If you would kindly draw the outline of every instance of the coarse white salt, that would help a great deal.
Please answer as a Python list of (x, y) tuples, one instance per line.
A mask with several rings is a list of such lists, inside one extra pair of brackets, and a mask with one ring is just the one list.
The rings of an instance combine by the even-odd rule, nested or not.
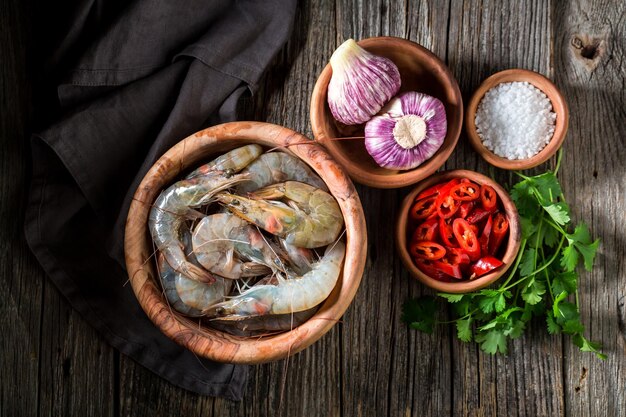
[(528, 82), (509, 82), (499, 84), (488, 90), (481, 100), (476, 111), (475, 124), (479, 136), (486, 147), (497, 155), (512, 160), (527, 159), (537, 154), (548, 144), (552, 137), (555, 129), (556, 115), (552, 110), (552, 104), (545, 94)]

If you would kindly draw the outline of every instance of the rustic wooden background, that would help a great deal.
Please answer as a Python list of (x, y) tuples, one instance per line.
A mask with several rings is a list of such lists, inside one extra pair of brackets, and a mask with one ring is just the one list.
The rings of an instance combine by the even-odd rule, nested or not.
[[(27, 53), (32, 41), (32, 2), (7, 0), (0, 2), (0, 329), (0, 416), (128, 416), (182, 415), (191, 416), (335, 416), (395, 415), (436, 416), (626, 416), (626, 185), (624, 125), (626, 118), (626, 4), (623, 0), (435, 1), (305, 1), (300, 4), (291, 41), (279, 55), (258, 96), (242, 105), (247, 118), (285, 125), (310, 136), (309, 100), (316, 78), (336, 46), (345, 39), (387, 35), (403, 37), (424, 45), (444, 60), (458, 80), (466, 101), (482, 79), (499, 70), (518, 67), (536, 70), (554, 80), (569, 101), (571, 116), (560, 177), (576, 221), (586, 221), (602, 243), (593, 273), (581, 272), (581, 313), (591, 339), (601, 341), (609, 358), (604, 362), (577, 350), (566, 337), (548, 335), (542, 322), (532, 324), (523, 337), (513, 342), (508, 357), (484, 355), (475, 345), (458, 342), (451, 327), (441, 327), (432, 335), (416, 333), (400, 322), (400, 307), (405, 298), (429, 292), (406, 274), (393, 250), (392, 217), (407, 189), (382, 191), (358, 186), (369, 224), (369, 257), (362, 286), (342, 322), (312, 347), (286, 361), (253, 367), (243, 402), (202, 397), (176, 388), (112, 349), (73, 311), (45, 276), (25, 244), (22, 228), (28, 166), (33, 66), (37, 65)], [(489, 173), (489, 168), (471, 149), (463, 136), (445, 168), (466, 168)], [(497, 178), (507, 182), (509, 174), (496, 172)]]

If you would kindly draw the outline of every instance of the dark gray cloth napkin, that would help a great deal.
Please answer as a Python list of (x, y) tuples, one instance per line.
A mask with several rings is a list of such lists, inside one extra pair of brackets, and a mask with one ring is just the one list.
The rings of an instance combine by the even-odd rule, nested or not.
[(246, 92), (254, 92), (264, 71), (288, 37), (295, 13), (295, 0), (236, 1), (232, 0), (199, 1), (134, 0), (130, 1), (74, 0), (65, 21), (66, 32), (60, 36), (46, 64), (47, 82), (56, 86), (57, 117), (32, 139), (33, 170), (25, 228), (29, 245), (46, 272), (73, 306), (117, 349), (174, 384), (197, 393), (241, 399), (248, 368), (216, 363), (198, 358), (163, 335), (146, 316), (133, 295), (124, 267), (123, 230), (130, 201), (139, 182), (156, 159), (177, 142), (196, 131), (213, 124), (235, 120), (237, 100)]

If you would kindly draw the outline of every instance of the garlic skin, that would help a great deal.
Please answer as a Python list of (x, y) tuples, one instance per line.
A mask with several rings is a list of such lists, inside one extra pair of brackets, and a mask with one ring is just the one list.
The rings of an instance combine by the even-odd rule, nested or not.
[(328, 102), (331, 113), (336, 120), (346, 125), (355, 125), (364, 123), (371, 119), (399, 90), (401, 83), (400, 74), (396, 65), (389, 59), (374, 55), (359, 46), (353, 39), (349, 39), (339, 46), (330, 59), (332, 74), (328, 87)]
[(365, 145), (368, 152), (381, 167), (398, 170), (406, 170), (415, 168), (434, 155), (443, 144), (447, 131), (447, 123), (445, 109), (443, 103), (436, 98), (417, 92), (406, 92), (392, 99), (379, 115), (372, 118), (365, 126)]

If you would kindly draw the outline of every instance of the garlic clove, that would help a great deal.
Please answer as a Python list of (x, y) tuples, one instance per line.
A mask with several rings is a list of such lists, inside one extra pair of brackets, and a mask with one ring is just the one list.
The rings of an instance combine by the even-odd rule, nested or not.
[(365, 126), (365, 145), (368, 152), (381, 167), (399, 170), (406, 170), (415, 168), (434, 155), (443, 144), (447, 131), (447, 123), (445, 109), (441, 101), (425, 94), (414, 92), (408, 92), (400, 95), (390, 101), (378, 116), (373, 117)]
[(330, 110), (336, 120), (347, 125), (355, 125), (364, 123), (372, 118), (399, 90), (401, 83), (400, 74), (396, 65), (389, 59), (372, 54), (359, 46), (353, 39), (349, 39), (339, 46), (330, 59), (330, 63), (333, 71), (328, 88), (328, 102)]

